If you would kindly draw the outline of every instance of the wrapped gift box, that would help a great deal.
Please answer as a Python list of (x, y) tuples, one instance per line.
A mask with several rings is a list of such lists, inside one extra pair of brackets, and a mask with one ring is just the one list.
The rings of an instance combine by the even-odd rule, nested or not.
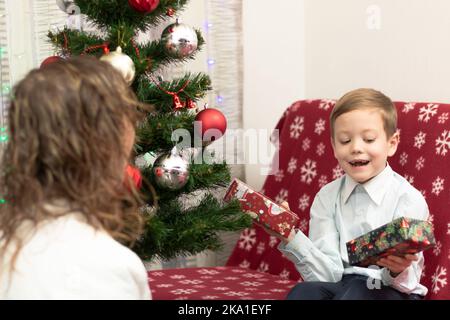
[(253, 189), (238, 179), (234, 179), (226, 193), (224, 199), (227, 202), (234, 198), (238, 199), (240, 202), (242, 210), (254, 218), (255, 222), (268, 228), (286, 238), (287, 238), (291, 230), (298, 225), (299, 219), (295, 213), (279, 205), (272, 200)]
[(414, 254), (430, 248), (435, 245), (435, 238), (433, 233), (432, 226), (429, 222), (408, 218), (402, 217), (351, 241), (347, 242), (347, 249), (350, 265), (355, 266), (366, 267), (370, 265), (376, 265), (377, 261), (382, 258), (390, 255), (403, 256), (407, 254)]

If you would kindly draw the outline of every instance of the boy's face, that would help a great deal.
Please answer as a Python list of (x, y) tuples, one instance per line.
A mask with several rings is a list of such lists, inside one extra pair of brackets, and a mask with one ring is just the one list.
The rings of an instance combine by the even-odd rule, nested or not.
[(334, 139), (332, 139), (334, 154), (339, 163), (346, 173), (354, 180), (359, 183), (365, 183), (383, 171), (387, 163), (387, 158), (395, 154), (399, 141), (398, 132), (388, 139), (384, 128), (382, 116), (380, 111), (372, 108), (359, 109), (341, 115), (336, 119), (334, 129)]

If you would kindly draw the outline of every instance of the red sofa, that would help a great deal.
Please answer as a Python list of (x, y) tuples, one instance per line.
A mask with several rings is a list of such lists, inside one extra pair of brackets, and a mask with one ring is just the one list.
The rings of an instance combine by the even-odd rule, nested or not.
[[(450, 104), (395, 102), (398, 110), (401, 140), (397, 153), (389, 162), (392, 168), (407, 179), (424, 194), (430, 209), (430, 221), (434, 224), (437, 247), (425, 252), (425, 266), (422, 283), (430, 290), (426, 299), (450, 299), (450, 165)], [(277, 250), (278, 240), (270, 236), (256, 225), (255, 227), (243, 231), (225, 267), (162, 270), (149, 272), (149, 281), (154, 299), (160, 300), (183, 299), (284, 299), (289, 290), (301, 279), (293, 264)], [(323, 185), (341, 176), (343, 172), (334, 159), (330, 143), (329, 116), (335, 102), (331, 100), (297, 101), (285, 111), (276, 128), (280, 130), (279, 169), (276, 175), (269, 176), (264, 185), (262, 192), (278, 202), (288, 201), (291, 209), (297, 213), (301, 220), (300, 229), (307, 234), (309, 221), (309, 209), (315, 195)]]

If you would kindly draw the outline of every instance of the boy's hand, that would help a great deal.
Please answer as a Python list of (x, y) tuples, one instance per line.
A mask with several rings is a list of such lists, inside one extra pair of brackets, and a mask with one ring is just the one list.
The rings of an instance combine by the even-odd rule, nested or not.
[[(279, 239), (286, 244), (287, 243), (291, 241), (295, 236), (296, 233), (294, 229), (293, 228), (287, 238), (284, 237), (268, 228), (264, 226), (263, 225), (264, 230), (269, 234)], [(285, 201), (280, 205), (290, 210), (288, 202)]]
[(263, 226), (261, 225), (267, 233), (279, 239), (286, 244), (290, 242), (295, 236), (296, 233), (294, 229), (293, 228), (287, 238), (284, 237), (278, 233), (277, 233), (270, 229), (265, 226)]
[(379, 266), (388, 268), (390, 270), (391, 276), (395, 277), (409, 267), (410, 267), (413, 261), (418, 261), (419, 259), (417, 255), (414, 255), (408, 254), (403, 257), (396, 256), (392, 255), (385, 258), (380, 259), (377, 263)]

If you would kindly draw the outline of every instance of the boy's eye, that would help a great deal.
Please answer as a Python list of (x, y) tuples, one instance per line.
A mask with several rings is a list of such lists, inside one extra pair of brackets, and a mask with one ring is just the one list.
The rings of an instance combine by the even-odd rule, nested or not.
[(368, 143), (372, 143), (376, 140), (374, 139), (366, 139), (364, 140)]
[(344, 145), (350, 143), (350, 140), (343, 140), (345, 141), (340, 141), (340, 143)]

